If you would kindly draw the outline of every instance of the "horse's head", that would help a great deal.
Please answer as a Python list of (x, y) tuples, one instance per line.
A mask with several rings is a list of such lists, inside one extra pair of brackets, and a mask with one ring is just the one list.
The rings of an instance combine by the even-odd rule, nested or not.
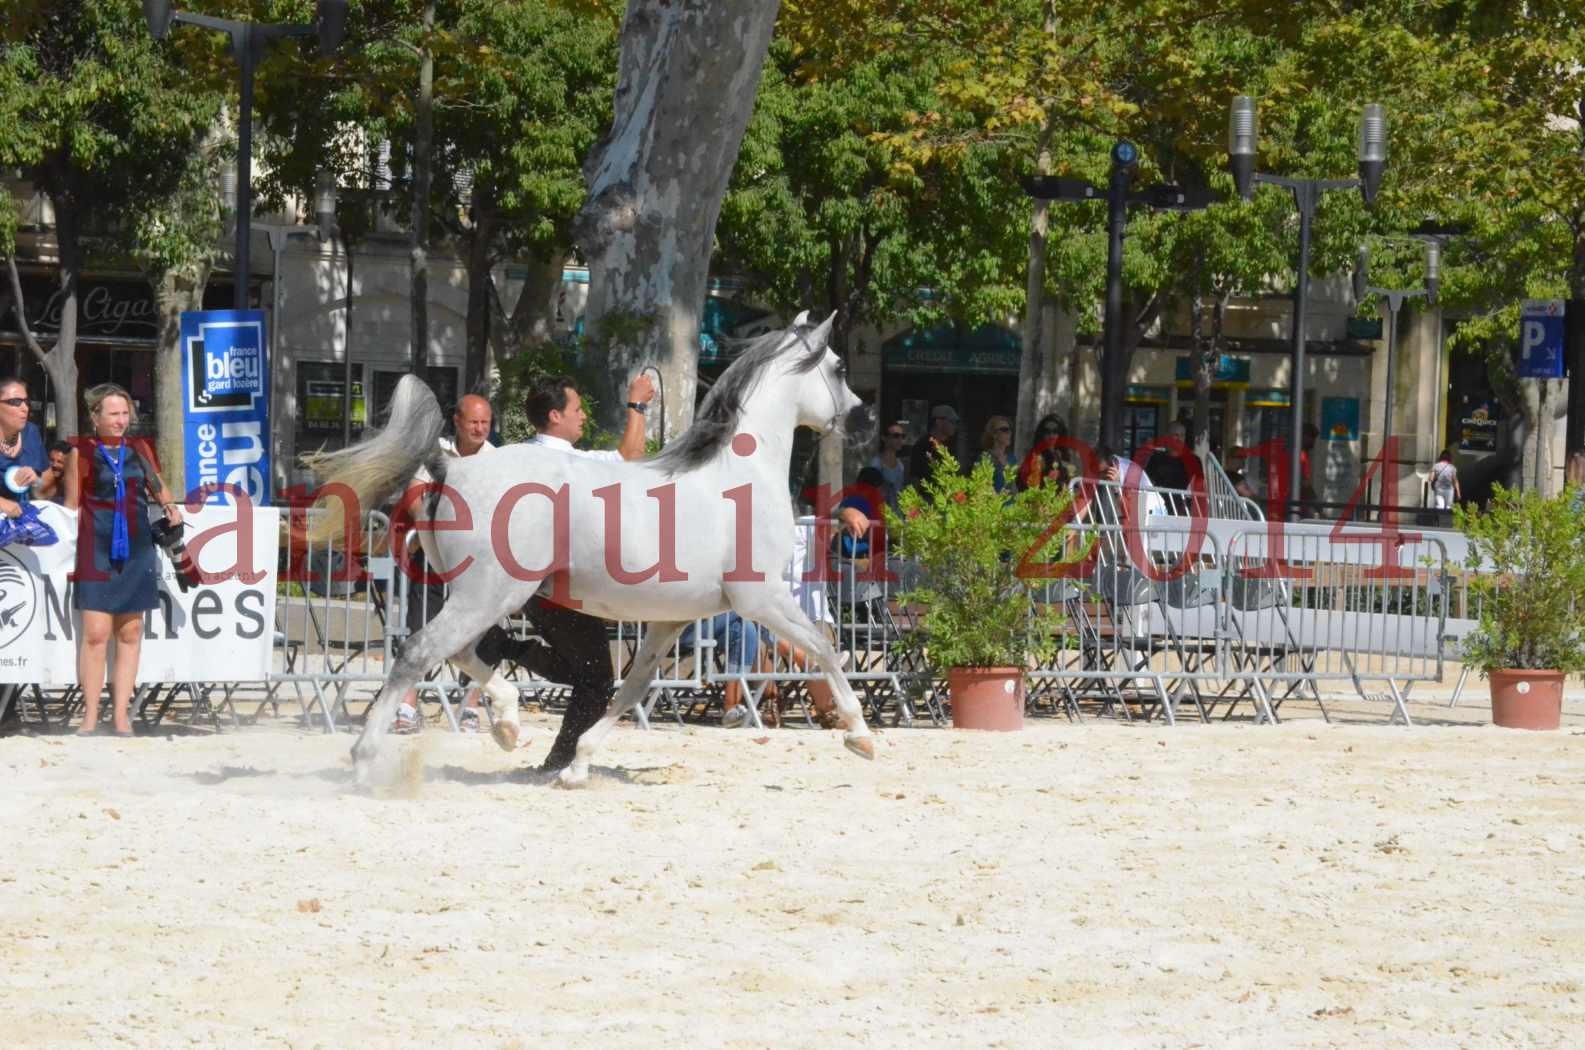
[(867, 440), (864, 433), (874, 428), (874, 411), (865, 406), (847, 384), (847, 364), (828, 346), (835, 313), (818, 325), (811, 325), (805, 311), (799, 314), (787, 331), (783, 349), (790, 363), (789, 375), (799, 381), (790, 385), (798, 416), (797, 422), (825, 433), (841, 431), (851, 440)]

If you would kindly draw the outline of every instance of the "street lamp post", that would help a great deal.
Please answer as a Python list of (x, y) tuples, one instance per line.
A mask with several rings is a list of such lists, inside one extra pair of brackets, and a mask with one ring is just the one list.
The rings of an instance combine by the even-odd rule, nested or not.
[(332, 56), (344, 35), (348, 0), (317, 0), (317, 18), (314, 24), (265, 24), (173, 11), (169, 0), (143, 0), (144, 12), (152, 37), (163, 41), (173, 23), (185, 23), (224, 33), (229, 37), (231, 52), (239, 67), (240, 89), (235, 213), (236, 217), (234, 308), (241, 310), (248, 307), (248, 284), (250, 276), (251, 218), (252, 195), (251, 180), (252, 116), (255, 69), (270, 44), (278, 40), (296, 37), (318, 37), (321, 57)]
[(1353, 277), (1353, 286), (1356, 302), (1371, 296), (1380, 296), (1386, 301), (1389, 313), (1386, 346), (1386, 387), (1383, 432), (1383, 470), (1395, 469), (1395, 462), (1386, 458), (1393, 434), (1396, 382), (1396, 337), (1399, 313), (1405, 301), (1412, 298), (1425, 297), (1429, 305), (1435, 305), (1440, 281), (1440, 243), (1433, 239), (1426, 241), (1426, 266), (1425, 287), (1418, 289), (1394, 289), (1371, 286), (1369, 282), (1369, 248), (1363, 245), (1359, 250)]
[(1254, 98), (1239, 95), (1232, 100), (1229, 129), (1229, 164), (1239, 195), (1250, 200), (1257, 183), (1279, 186), (1291, 192), (1300, 216), (1299, 250), (1292, 338), (1291, 426), (1289, 514), (1296, 516), (1301, 475), (1301, 453), (1304, 419), (1305, 337), (1308, 291), (1311, 226), (1322, 194), (1326, 191), (1359, 188), (1367, 206), (1376, 198), (1387, 159), (1385, 107), (1375, 103), (1364, 105), (1359, 127), (1357, 179), (1307, 179), (1278, 176), (1255, 172), (1258, 135), (1258, 124)]
[[(351, 239), (347, 237), (337, 221), (337, 186), (335, 172), (322, 170), (317, 173), (314, 203), (315, 216), (321, 241), (331, 241), (339, 236), (344, 251), (347, 288), (343, 308), (343, 392), (342, 396), (343, 418), (343, 448), (352, 445), (352, 425), (351, 421), (353, 378), (352, 346), (354, 287), (354, 258)], [(365, 425), (369, 420), (368, 390), (365, 394)]]
[[(1139, 156), (1136, 145), (1121, 140), (1112, 147), (1110, 173), (1105, 198), (1108, 204), (1108, 258), (1101, 372), (1101, 447), (1117, 452), (1121, 449), (1119, 425), (1127, 374), (1122, 347), (1122, 257), (1129, 204), (1141, 204), (1159, 210), (1187, 211), (1206, 207), (1215, 200), (1209, 193), (1169, 184), (1154, 184), (1130, 191)], [(1076, 201), (1101, 199), (1103, 191), (1084, 180), (1046, 176), (1026, 176), (1020, 180), (1027, 195), (1037, 199)]]

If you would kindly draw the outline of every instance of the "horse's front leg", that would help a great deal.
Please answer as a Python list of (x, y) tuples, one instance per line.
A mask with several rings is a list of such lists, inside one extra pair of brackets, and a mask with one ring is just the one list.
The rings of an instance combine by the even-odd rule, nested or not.
[(738, 613), (758, 622), (777, 636), (788, 641), (811, 654), (825, 675), (831, 687), (833, 700), (844, 728), (844, 744), (852, 752), (868, 759), (874, 759), (874, 739), (865, 722), (858, 699), (843, 674), (838, 653), (825, 634), (811, 622), (789, 592), (778, 591), (765, 606), (757, 606), (752, 612), (739, 608)]
[(655, 670), (686, 626), (688, 622), (654, 622), (647, 624), (643, 640), (621, 687), (611, 702), (604, 717), (580, 736), (573, 761), (558, 774), (557, 785), (563, 787), (577, 787), (587, 783), (591, 760), (597, 748), (617, 721), (637, 704), (645, 694)]

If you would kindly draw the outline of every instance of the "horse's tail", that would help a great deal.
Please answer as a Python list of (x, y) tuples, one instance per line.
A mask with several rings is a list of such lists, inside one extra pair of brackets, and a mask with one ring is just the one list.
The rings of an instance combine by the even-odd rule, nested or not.
[[(437, 443), (444, 425), (443, 413), (430, 388), (411, 373), (400, 380), (393, 395), (387, 425), (364, 440), (345, 449), (304, 455), (301, 462), (319, 478), (324, 487), (315, 504), (324, 508), (332, 495), (342, 503), (343, 515), (361, 514), (363, 509), (380, 505), (408, 483), (421, 464), (430, 464), (432, 473), (441, 468), (443, 455)], [(330, 513), (310, 516), (308, 536), (319, 541), (339, 532), (337, 520)], [(349, 528), (356, 529), (356, 521), (346, 523)]]

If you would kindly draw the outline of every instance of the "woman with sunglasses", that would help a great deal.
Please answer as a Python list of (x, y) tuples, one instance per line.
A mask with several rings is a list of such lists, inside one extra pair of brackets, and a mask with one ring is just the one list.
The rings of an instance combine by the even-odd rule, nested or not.
[(1070, 457), (1072, 450), (1065, 445), (1070, 433), (1061, 417), (1055, 414), (1047, 414), (1038, 423), (1033, 436), (1034, 444), (1020, 465), (1017, 476), (1020, 489), (1029, 489), (1049, 483), (1065, 487), (1073, 475)]
[(897, 510), (898, 496), (907, 483), (907, 461), (900, 455), (906, 447), (907, 424), (900, 421), (891, 423), (883, 428), (877, 455), (873, 457), (868, 466), (878, 470), (884, 479), (883, 491), (886, 504)]
[(29, 421), (30, 406), (26, 384), (15, 376), (0, 377), (0, 513), (13, 518), (22, 514), (22, 504), (47, 468), (47, 457), (42, 436), (37, 426)]
[(1010, 451), (1013, 430), (1011, 421), (1007, 416), (993, 415), (987, 421), (982, 432), (980, 443), (982, 458), (990, 458), (994, 467), (994, 484), (996, 492), (1001, 492), (1010, 485), (1012, 464)]
[(101, 383), (84, 394), (95, 433), (69, 455), (66, 507), (80, 510), (74, 597), (83, 617), (77, 668), (85, 705), (79, 736), (92, 735), (96, 730), (110, 644), (114, 637), (115, 655), (111, 686), (115, 735), (132, 737), (129, 710), (140, 655), (144, 615), (158, 603), (159, 568), (148, 520), (149, 500), (156, 500), (171, 524), (180, 525), (181, 513), (140, 442), (125, 433), (136, 420), (131, 395), (117, 384)]

